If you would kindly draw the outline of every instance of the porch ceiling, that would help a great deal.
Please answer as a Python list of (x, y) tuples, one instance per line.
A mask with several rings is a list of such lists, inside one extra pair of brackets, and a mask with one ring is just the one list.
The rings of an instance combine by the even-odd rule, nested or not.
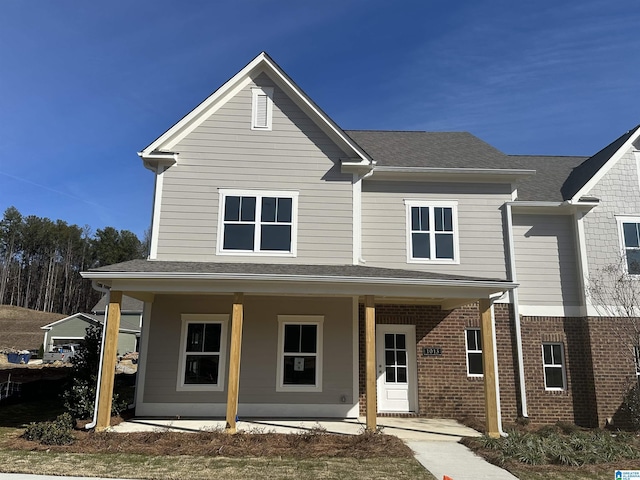
[(505, 280), (444, 274), (410, 270), (381, 268), (356, 265), (320, 265), (176, 262), (134, 260), (81, 273), (82, 276), (141, 299), (157, 293), (208, 294), (242, 292), (251, 294), (305, 295), (355, 296), (374, 295), (381, 300), (410, 299), (441, 305), (450, 304), (451, 308), (512, 289), (518, 284)]

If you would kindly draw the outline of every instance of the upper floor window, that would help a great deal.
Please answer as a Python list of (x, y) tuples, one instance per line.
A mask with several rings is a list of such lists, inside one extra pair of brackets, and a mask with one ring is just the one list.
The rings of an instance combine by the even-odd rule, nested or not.
[(542, 345), (543, 355), (543, 363), (545, 387), (546, 390), (566, 390), (565, 378), (564, 349), (562, 343), (545, 343)]
[(618, 222), (621, 235), (621, 241), (627, 266), (627, 270), (629, 274), (637, 275), (640, 274), (640, 217), (617, 217)]
[(252, 89), (252, 130), (272, 130), (273, 95), (274, 87), (257, 87)]
[(405, 201), (407, 208), (407, 256), (408, 262), (417, 263), (423, 262), (436, 263), (459, 263), (457, 223), (457, 202), (437, 202)]
[(221, 192), (220, 204), (222, 213), (220, 217), (218, 239), (218, 253), (257, 253), (295, 255), (296, 243), (297, 192), (271, 192), (239, 191), (228, 190)]
[(634, 357), (635, 363), (636, 375), (640, 376), (640, 346), (634, 346)]

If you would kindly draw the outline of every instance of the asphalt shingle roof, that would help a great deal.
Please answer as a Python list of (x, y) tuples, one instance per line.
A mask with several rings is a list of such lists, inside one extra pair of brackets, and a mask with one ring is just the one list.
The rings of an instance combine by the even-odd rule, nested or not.
[(500, 151), (468, 132), (439, 132), (347, 130), (346, 133), (376, 161), (378, 166), (454, 168), (509, 168), (509, 157)]
[(564, 182), (574, 169), (588, 158), (576, 156), (549, 156), (514, 155), (509, 156), (511, 168), (536, 170), (536, 174), (519, 180), (517, 184), (518, 201), (556, 201), (560, 202), (564, 200), (561, 191)]
[(186, 262), (168, 261), (133, 260), (126, 262), (106, 266), (90, 270), (90, 272), (103, 272), (126, 273), (140, 272), (147, 273), (168, 273), (239, 274), (297, 276), (328, 277), (390, 278), (397, 279), (411, 279), (461, 281), (505, 281), (501, 279), (475, 277), (408, 270), (372, 267), (357, 265), (314, 265), (280, 264), (223, 263), (213, 262)]

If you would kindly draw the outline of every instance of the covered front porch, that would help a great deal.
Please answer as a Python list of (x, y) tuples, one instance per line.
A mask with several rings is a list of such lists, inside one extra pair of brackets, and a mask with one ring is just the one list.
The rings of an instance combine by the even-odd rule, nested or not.
[[(511, 282), (356, 266), (324, 266), (208, 264), (132, 261), (83, 274), (110, 290), (95, 426), (100, 431), (109, 426), (115, 357), (113, 343), (118, 331), (122, 294), (144, 300), (145, 310), (142, 331), (141, 362), (135, 404), (143, 414), (174, 416), (172, 409), (180, 408), (200, 417), (225, 416), (224, 429), (232, 434), (238, 430), (238, 416), (314, 418), (351, 417), (349, 424), (375, 431), (380, 424), (379, 413), (378, 381), (385, 370), (380, 353), (376, 306), (391, 303), (436, 305), (443, 310), (477, 302), (482, 341), (483, 377), (487, 434), (496, 437), (501, 434), (501, 426), (492, 299), (514, 286)], [(183, 373), (190, 354), (179, 356), (177, 346), (161, 361), (151, 355), (156, 344), (177, 345), (179, 336), (184, 346), (191, 319), (204, 322), (205, 317), (220, 323), (218, 337), (229, 344), (218, 348), (215, 362), (216, 376), (206, 388), (193, 387)], [(306, 328), (317, 348), (289, 347), (288, 331), (297, 332), (302, 347)], [(148, 387), (151, 376), (164, 369), (173, 384), (159, 382), (154, 391), (154, 404)], [(358, 309), (364, 310), (364, 346), (358, 344)], [(365, 381), (363, 405), (359, 402), (358, 373), (363, 369)], [(424, 419), (414, 417), (403, 421), (418, 423)], [(361, 424), (357, 419), (359, 411), (365, 414)], [(182, 320), (182, 336), (179, 327), (180, 316)]]

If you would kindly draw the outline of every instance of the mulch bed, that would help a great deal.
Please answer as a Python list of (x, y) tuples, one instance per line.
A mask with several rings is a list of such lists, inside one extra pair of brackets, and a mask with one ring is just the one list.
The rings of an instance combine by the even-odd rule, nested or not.
[(77, 431), (75, 444), (65, 446), (48, 446), (18, 438), (11, 439), (7, 446), (13, 449), (74, 453), (120, 453), (154, 455), (175, 455), (241, 457), (278, 457), (301, 458), (336, 457), (365, 458), (379, 457), (412, 458), (414, 453), (397, 437), (381, 434), (341, 435), (312, 432), (295, 434), (257, 433), (239, 433), (231, 435), (220, 432), (181, 433), (177, 432), (146, 432), (142, 433), (85, 432)]

